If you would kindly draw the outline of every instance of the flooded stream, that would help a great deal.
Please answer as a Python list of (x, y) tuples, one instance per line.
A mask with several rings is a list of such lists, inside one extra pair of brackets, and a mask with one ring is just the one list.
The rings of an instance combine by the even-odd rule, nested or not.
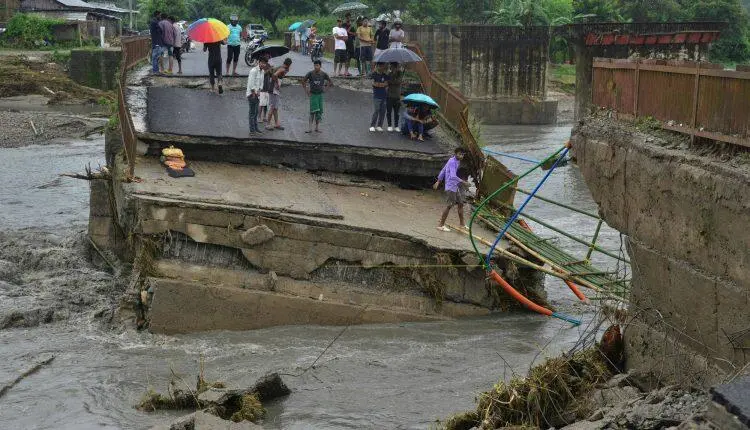
[[(550, 299), (560, 310), (585, 320), (581, 327), (527, 313), (510, 313), (478, 319), (435, 323), (409, 323), (350, 327), (321, 358), (316, 367), (300, 377), (284, 376), (293, 393), (287, 398), (270, 406), (265, 428), (304, 429), (424, 429), (439, 418), (474, 407), (474, 397), (501, 378), (526, 372), (532, 361), (571, 348), (593, 316), (593, 310), (574, 302), (572, 294), (556, 280), (547, 280)], [(0, 401), (0, 429), (143, 429), (169, 420), (174, 414), (165, 413), (145, 414), (133, 408), (147, 388), (165, 391), (171, 368), (194, 386), (200, 353), (205, 356), (207, 378), (229, 382), (229, 387), (245, 387), (270, 370), (297, 375), (307, 368), (343, 328), (306, 326), (273, 328), (243, 332), (217, 332), (169, 337), (137, 332), (129, 328), (113, 328), (93, 315), (98, 310), (79, 307), (67, 318), (37, 327), (0, 329), (0, 385), (12, 379), (43, 352), (58, 356), (52, 364), (14, 387)], [(16, 149), (0, 149), (0, 158), (6, 162), (0, 172), (0, 238), (6, 248), (46, 239), (49, 235), (74, 237), (85, 229), (88, 209), (88, 185), (83, 181), (56, 178), (62, 171), (80, 171), (88, 162), (95, 166), (103, 160), (103, 141), (96, 140)], [(494, 149), (540, 159), (560, 146), (569, 135), (568, 127), (505, 127), (486, 130), (488, 142), (504, 142)], [(576, 167), (570, 164), (554, 173), (542, 193), (596, 213), (595, 206)], [(564, 210), (551, 209), (535, 204), (529, 209), (579, 235), (592, 235), (596, 222)], [(95, 277), (80, 285), (81, 299), (103, 291), (113, 281), (92, 267), (81, 267), (79, 272)], [(71, 263), (52, 268), (59, 260), (45, 261), (46, 252), (36, 251), (41, 261), (28, 269), (54, 271), (62, 289)], [(600, 241), (606, 248), (619, 248), (619, 234), (608, 229), (603, 232)], [(31, 272), (19, 275), (13, 283), (38, 283)], [(14, 286), (0, 281), (0, 298), (4, 302)], [(517, 173), (528, 165), (503, 159)], [(69, 242), (55, 243), (56, 249), (77, 251)], [(37, 293), (54, 297), (54, 285), (48, 285)], [(61, 306), (77, 303), (75, 298), (66, 297)], [(524, 187), (533, 186), (534, 176)]]

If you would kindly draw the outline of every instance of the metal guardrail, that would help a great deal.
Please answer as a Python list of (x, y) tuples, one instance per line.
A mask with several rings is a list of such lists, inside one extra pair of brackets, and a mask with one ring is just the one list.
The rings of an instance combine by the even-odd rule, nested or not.
[[(429, 94), (440, 106), (438, 114), (445, 123), (459, 135), (462, 145), (468, 150), (472, 169), (472, 175), (476, 180), (477, 189), (483, 189), (480, 184), (485, 164), (485, 157), (475, 137), (471, 131), (468, 118), (469, 106), (468, 101), (461, 92), (454, 88), (442, 78), (430, 72), (424, 53), (418, 43), (409, 42), (406, 46), (426, 61), (409, 64), (410, 68), (420, 77), (425, 93)], [(512, 173), (504, 169), (509, 179), (513, 177)]]
[(616, 60), (598, 60), (593, 63), (592, 100), (595, 106), (611, 109), (627, 117), (652, 117), (664, 123), (663, 128), (699, 137), (750, 147), (750, 73), (740, 65), (737, 71), (724, 70), (722, 66), (704, 63), (649, 60), (638, 61)]
[(151, 47), (150, 38), (141, 36), (121, 37), (122, 51), (122, 57), (120, 70), (120, 74), (117, 87), (118, 107), (118, 117), (121, 130), (126, 159), (128, 166), (127, 176), (133, 176), (135, 163), (137, 139), (133, 122), (126, 104), (125, 92), (127, 72), (129, 70), (143, 60), (149, 58)]

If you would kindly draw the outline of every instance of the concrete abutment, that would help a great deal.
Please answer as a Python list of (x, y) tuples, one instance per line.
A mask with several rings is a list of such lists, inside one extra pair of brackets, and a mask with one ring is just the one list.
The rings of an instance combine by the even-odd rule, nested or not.
[(644, 133), (629, 125), (606, 119), (590, 117), (573, 132), (573, 153), (607, 223), (627, 235), (633, 273), (630, 306), (631, 321), (625, 334), (628, 366), (629, 370), (649, 374), (660, 381), (708, 386), (743, 368), (750, 360), (746, 352), (750, 342), (746, 335), (750, 318), (750, 220), (750, 174), (745, 164), (724, 162), (696, 154), (682, 136), (659, 132)]

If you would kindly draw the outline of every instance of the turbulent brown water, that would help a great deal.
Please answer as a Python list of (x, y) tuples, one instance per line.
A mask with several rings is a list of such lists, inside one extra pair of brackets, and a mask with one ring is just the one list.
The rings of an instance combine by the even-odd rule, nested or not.
[[(242, 332), (218, 332), (169, 337), (140, 332), (110, 322), (123, 287), (108, 273), (88, 262), (84, 237), (88, 207), (88, 185), (83, 181), (56, 178), (59, 172), (74, 171), (103, 162), (103, 141), (95, 140), (40, 147), (0, 149), (0, 158), (7, 162), (0, 171), (0, 320), (7, 328), (0, 330), (0, 385), (11, 380), (42, 354), (53, 353), (57, 357), (52, 364), (21, 382), (0, 399), (0, 429), (67, 429), (110, 428), (141, 429), (170, 420), (174, 413), (145, 414), (132, 408), (147, 388), (166, 389), (171, 368), (193, 385), (201, 353), (205, 356), (208, 379), (227, 381), (231, 387), (249, 386), (265, 372), (276, 371), (296, 374), (310, 365), (342, 328), (338, 327), (298, 326)], [(315, 367), (300, 377), (284, 377), (293, 391), (288, 398), (271, 405), (267, 428), (301, 429), (428, 428), (434, 420), (474, 407), (474, 396), (513, 371), (524, 374), (533, 360), (565, 350), (575, 344), (595, 310), (576, 303), (561, 282), (546, 280), (551, 300), (560, 310), (584, 319), (584, 326), (575, 328), (564, 322), (526, 313), (501, 314), (479, 319), (434, 323), (409, 323), (350, 327), (330, 348)], [(503, 144), (493, 149), (539, 158), (560, 146), (570, 133), (567, 127), (504, 127), (484, 130), (489, 141)], [(553, 174), (543, 193), (597, 212), (576, 167), (568, 165)], [(592, 235), (595, 223), (575, 214), (534, 204), (529, 210), (582, 235)], [(620, 247), (617, 233), (605, 228), (601, 241), (608, 248)], [(527, 166), (522, 162), (504, 160), (517, 173)], [(530, 189), (538, 178), (533, 177), (523, 185)]]

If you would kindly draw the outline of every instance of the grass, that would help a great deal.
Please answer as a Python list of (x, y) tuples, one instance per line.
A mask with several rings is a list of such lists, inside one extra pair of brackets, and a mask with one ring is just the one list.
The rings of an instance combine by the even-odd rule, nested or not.
[(575, 93), (576, 65), (564, 64), (551, 64), (549, 68), (549, 80), (552, 85), (555, 86), (564, 92), (571, 93)]
[(551, 358), (531, 369), (525, 378), (514, 376), (509, 382), (501, 381), (489, 391), (480, 395), (476, 410), (457, 414), (442, 423), (445, 430), (467, 430), (476, 426), (493, 429), (520, 426), (524, 428), (542, 428), (557, 427), (567, 422), (569, 418), (579, 418), (584, 417), (591, 412), (591, 406), (586, 400), (595, 387), (609, 379), (611, 373), (601, 354), (597, 348), (591, 348), (567, 357)]

